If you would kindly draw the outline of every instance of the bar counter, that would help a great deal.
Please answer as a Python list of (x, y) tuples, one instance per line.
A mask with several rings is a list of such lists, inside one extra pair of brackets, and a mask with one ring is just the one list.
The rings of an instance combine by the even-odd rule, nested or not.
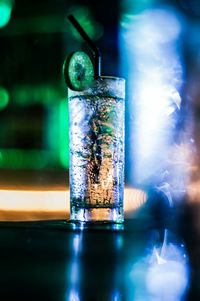
[(184, 239), (180, 234), (184, 226), (178, 234), (169, 228), (156, 227), (151, 223), (144, 224), (145, 220), (140, 218), (126, 220), (122, 228), (106, 225), (91, 226), (84, 229), (64, 220), (25, 222), (0, 222), (0, 259), (1, 263), (0, 286), (0, 300), (72, 300), (100, 301), (119, 300), (199, 300), (200, 294), (198, 283), (199, 259), (195, 262), (194, 257), (195, 246), (193, 236), (185, 235)]
[[(100, 223), (87, 225), (77, 224), (69, 221), (69, 212), (61, 211), (55, 211), (51, 210), (45, 214), (45, 210), (39, 211), (2, 210), (0, 226), (0, 300), (5, 301), (9, 300), (86, 301), (131, 301), (156, 300), (176, 301), (180, 300), (195, 301), (200, 300), (199, 272), (200, 268), (199, 250), (200, 234), (197, 220), (199, 205), (189, 205), (185, 202), (178, 206), (170, 208), (166, 198), (159, 199), (157, 194), (152, 194), (150, 199), (131, 211), (125, 210), (125, 221), (123, 225), (116, 225)], [(12, 192), (11, 198), (19, 192), (19, 177), (15, 184), (15, 190), (9, 190), (11, 186), (2, 183), (0, 198), (2, 206), (3, 198), (7, 198), (6, 192)], [(61, 186), (57, 185), (57, 191), (65, 193), (64, 184), (57, 178)], [(131, 196), (130, 191), (126, 196), (126, 207)], [(48, 184), (43, 186), (44, 191), (49, 192), (47, 188), (50, 182), (48, 178)], [(40, 203), (42, 209), (42, 199), (44, 194), (40, 194)], [(28, 186), (26, 186), (26, 197), (28, 202)], [(5, 200), (5, 204), (9, 204), (9, 199)], [(59, 204), (59, 192), (57, 198)], [(29, 188), (33, 189), (34, 185)]]

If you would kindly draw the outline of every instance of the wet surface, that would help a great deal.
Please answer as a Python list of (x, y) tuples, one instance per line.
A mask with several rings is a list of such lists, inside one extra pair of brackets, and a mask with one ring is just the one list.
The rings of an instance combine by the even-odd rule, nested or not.
[(126, 220), (123, 226), (114, 227), (110, 224), (92, 224), (86, 227), (82, 224), (77, 224), (66, 221), (16, 222), (0, 222), (0, 266), (1, 270), (0, 277), (0, 300), (54, 300), (85, 301), (96, 300), (106, 301), (137, 300), (168, 300), (172, 301), (185, 300), (199, 300), (200, 294), (197, 277), (198, 273), (199, 260), (195, 261), (194, 250), (197, 246), (193, 239), (193, 235), (189, 235), (192, 228), (185, 215), (176, 215), (176, 222), (169, 221), (162, 223), (150, 218), (142, 211), (137, 217)]

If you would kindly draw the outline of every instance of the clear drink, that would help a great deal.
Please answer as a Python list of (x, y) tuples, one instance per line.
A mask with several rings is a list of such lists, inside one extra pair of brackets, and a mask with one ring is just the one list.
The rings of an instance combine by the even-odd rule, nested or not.
[(82, 91), (73, 91), (69, 89), (68, 97), (69, 101), (70, 139), (70, 193), (71, 219), (77, 221), (100, 221), (123, 222), (124, 217), (123, 211), (124, 173), (124, 114), (125, 80), (120, 78), (110, 77), (103, 77), (94, 81), (91, 87)]

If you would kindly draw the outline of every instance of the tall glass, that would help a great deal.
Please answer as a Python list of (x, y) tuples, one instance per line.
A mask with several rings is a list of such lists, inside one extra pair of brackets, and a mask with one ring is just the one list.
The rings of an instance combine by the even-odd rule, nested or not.
[(93, 81), (92, 86), (82, 91), (76, 91), (68, 90), (69, 108), (70, 136), (70, 205), (71, 209), (70, 218), (71, 220), (84, 222), (97, 221), (123, 222), (124, 217), (123, 210), (124, 174), (124, 118), (125, 96), (125, 80), (121, 78), (111, 77), (102, 77)]

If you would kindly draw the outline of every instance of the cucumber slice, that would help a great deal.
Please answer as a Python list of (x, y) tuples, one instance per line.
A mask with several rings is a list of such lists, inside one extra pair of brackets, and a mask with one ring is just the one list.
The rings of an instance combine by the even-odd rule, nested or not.
[(66, 84), (71, 90), (80, 91), (85, 89), (89, 87), (94, 79), (94, 68), (92, 63), (88, 55), (85, 53), (81, 51), (76, 51), (78, 52), (73, 52), (65, 61), (63, 67), (63, 72)]

